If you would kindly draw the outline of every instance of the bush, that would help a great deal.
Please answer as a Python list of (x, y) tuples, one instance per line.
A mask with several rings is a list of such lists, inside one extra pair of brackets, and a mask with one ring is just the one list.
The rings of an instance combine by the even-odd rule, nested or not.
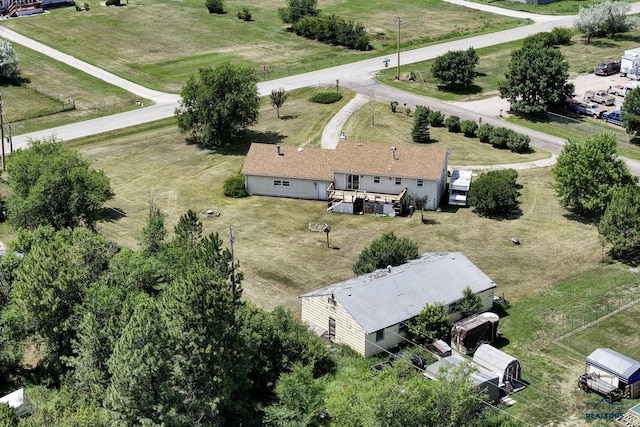
[(83, 10), (80, 6), (76, 5), (75, 8), (76, 11), (81, 11)]
[(461, 124), (460, 117), (453, 115), (448, 117), (445, 121), (445, 125), (447, 128), (449, 132), (455, 133), (459, 133), (461, 129)]
[(476, 136), (476, 132), (478, 128), (478, 126), (475, 121), (471, 120), (464, 120), (461, 124), (461, 131), (464, 135), (464, 136), (469, 138), (473, 138)]
[(445, 118), (444, 114), (440, 111), (436, 110), (430, 110), (429, 113), (429, 120), (430, 124), (434, 127), (442, 127), (444, 124)]
[(223, 186), (224, 194), (226, 197), (239, 198), (243, 198), (249, 195), (247, 190), (245, 186), (245, 178), (242, 174), (238, 174), (225, 179)]
[(568, 45), (571, 43), (571, 39), (573, 35), (573, 31), (569, 28), (563, 27), (556, 27), (551, 30), (550, 35), (550, 39), (554, 45)]
[(379, 268), (383, 268), (389, 265), (394, 266), (400, 265), (411, 259), (418, 257), (418, 245), (413, 241), (407, 238), (399, 238), (392, 232), (388, 232), (372, 242), (370, 246), (362, 250), (356, 263), (353, 267), (354, 274), (363, 274), (371, 272)]
[(484, 124), (479, 127), (476, 133), (481, 143), (489, 143), (490, 141), (490, 136), (494, 128), (495, 127), (489, 124)]
[(515, 132), (509, 129), (500, 127), (494, 127), (489, 137), (489, 143), (495, 148), (507, 148), (507, 143), (510, 136)]
[(471, 186), (468, 198), (468, 203), (475, 207), (475, 211), (482, 216), (497, 217), (510, 217), (517, 213), (519, 209), (517, 182), (518, 173), (513, 169), (500, 170), (490, 171), (482, 175), (473, 182)]
[(205, 3), (206, 7), (210, 13), (223, 14), (224, 12), (224, 7), (223, 0), (206, 0)]
[(391, 101), (390, 104), (390, 106), (392, 113), (396, 113), (397, 112), (397, 108), (399, 104), (397, 101)]
[(85, 1), (84, 5), (84, 9), (87, 11), (91, 10), (90, 9), (90, 6), (88, 2), (87, 4)]
[(529, 150), (530, 146), (530, 137), (526, 135), (518, 134), (514, 132), (509, 137), (507, 141), (507, 147), (511, 152), (518, 153), (523, 153)]
[(339, 101), (342, 99), (343, 95), (337, 92), (330, 91), (332, 92), (321, 92), (317, 93), (310, 98), (310, 101), (313, 102), (323, 104), (331, 104)]
[(237, 17), (245, 21), (251, 21), (252, 17), (251, 13), (247, 7), (243, 7), (242, 10), (237, 13)]

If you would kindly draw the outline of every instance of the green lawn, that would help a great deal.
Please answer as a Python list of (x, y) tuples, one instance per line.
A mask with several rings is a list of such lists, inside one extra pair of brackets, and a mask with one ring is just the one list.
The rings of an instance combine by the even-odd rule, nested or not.
[(136, 108), (136, 96), (41, 54), (16, 44), (14, 48), (19, 61), (20, 75), (23, 81), (20, 85), (2, 85), (1, 90), (5, 123), (11, 123), (12, 134), (16, 135), (125, 111)]
[[(524, 25), (526, 21), (481, 12), (433, 0), (408, 0), (401, 2), (382, 0), (374, 3), (364, 0), (337, 1), (319, 5), (323, 13), (334, 14), (363, 23), (373, 37), (374, 51), (357, 52), (300, 38), (287, 30), (277, 15), (277, 9), (287, 4), (281, 0), (266, 0), (248, 5), (254, 21), (246, 22), (236, 18), (236, 12), (248, 4), (239, 0), (225, 1), (226, 15), (208, 14), (202, 0), (186, 0), (179, 2), (164, 0), (132, 0), (122, 7), (106, 7), (92, 3), (89, 11), (77, 12), (72, 8), (56, 9), (45, 15), (1, 22), (3, 25), (83, 60), (150, 88), (177, 93), (186, 79), (200, 67), (211, 66), (226, 61), (248, 64), (254, 67), (265, 80), (355, 61), (395, 51), (397, 30), (394, 17), (398, 15), (403, 19), (402, 44), (405, 49)], [(438, 26), (424, 24), (438, 21)]]

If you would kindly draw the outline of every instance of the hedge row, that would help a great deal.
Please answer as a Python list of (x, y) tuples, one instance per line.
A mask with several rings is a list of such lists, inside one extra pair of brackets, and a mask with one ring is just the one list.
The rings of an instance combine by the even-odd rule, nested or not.
[(306, 15), (296, 22), (292, 28), (296, 34), (311, 39), (327, 44), (343, 46), (356, 50), (367, 51), (371, 49), (370, 41), (370, 37), (361, 23), (351, 21), (347, 21), (340, 17), (335, 15), (327, 16), (314, 16)]

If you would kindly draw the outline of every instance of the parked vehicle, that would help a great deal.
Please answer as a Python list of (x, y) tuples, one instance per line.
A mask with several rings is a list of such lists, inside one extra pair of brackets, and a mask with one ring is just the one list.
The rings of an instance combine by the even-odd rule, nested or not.
[(636, 68), (632, 68), (628, 71), (627, 76), (630, 80), (640, 80), (640, 67), (634, 67)]
[(574, 98), (565, 98), (562, 103), (562, 108), (567, 109), (574, 111), (576, 110), (577, 103), (578, 104), (580, 104), (580, 101)]
[(621, 63), (618, 61), (604, 61), (594, 68), (594, 72), (596, 75), (605, 76), (611, 75), (620, 72), (621, 67)]
[(631, 69), (640, 67), (640, 48), (636, 48), (634, 49), (626, 50), (622, 56), (620, 63), (621, 63), (619, 71), (622, 76), (627, 76), (627, 75)]
[(584, 100), (588, 102), (590, 101), (609, 106), (615, 104), (615, 97), (609, 94), (604, 90), (597, 90), (595, 91), (586, 91), (584, 96)]
[(607, 112), (607, 109), (597, 104), (593, 103), (584, 104), (586, 103), (580, 103), (575, 106), (575, 111), (579, 114), (590, 116), (594, 118), (598, 118), (602, 117), (603, 113)]
[(614, 95), (623, 97), (626, 95), (626, 91), (625, 86), (621, 85), (617, 85), (613, 86), (610, 86), (607, 90), (608, 93)]
[(614, 110), (616, 111), (607, 112), (602, 115), (602, 119), (607, 122), (610, 123), (620, 126), (623, 126), (622, 111), (620, 110)]
[(630, 81), (624, 86), (625, 90), (625, 96), (632, 90), (638, 87), (640, 87), (640, 81)]

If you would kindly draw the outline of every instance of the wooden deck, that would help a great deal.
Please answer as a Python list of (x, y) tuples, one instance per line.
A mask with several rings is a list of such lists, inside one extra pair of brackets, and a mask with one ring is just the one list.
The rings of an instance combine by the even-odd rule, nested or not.
[(369, 192), (362, 190), (335, 190), (332, 183), (327, 190), (328, 201), (339, 202), (354, 203), (358, 198), (368, 203), (391, 204), (400, 204), (404, 198), (407, 190), (405, 189), (400, 193), (392, 194)]

